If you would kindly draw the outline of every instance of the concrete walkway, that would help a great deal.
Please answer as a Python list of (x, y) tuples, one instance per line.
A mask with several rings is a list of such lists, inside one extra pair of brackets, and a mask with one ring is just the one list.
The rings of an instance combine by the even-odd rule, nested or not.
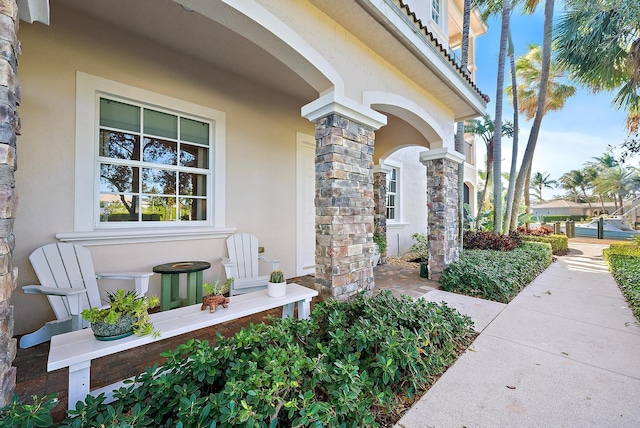
[(506, 306), (436, 290), (425, 295), (429, 300), (444, 301), (478, 321), (476, 328), (480, 334), (473, 344), (416, 404), (405, 415), (395, 427), (468, 427), (640, 427), (640, 329), (602, 258), (603, 245), (572, 243), (570, 255), (561, 257)]

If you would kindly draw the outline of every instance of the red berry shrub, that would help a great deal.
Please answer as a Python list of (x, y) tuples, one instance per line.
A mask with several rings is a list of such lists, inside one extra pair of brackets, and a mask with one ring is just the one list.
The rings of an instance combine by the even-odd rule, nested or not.
[(463, 249), (477, 249), (503, 251), (509, 251), (519, 247), (522, 241), (518, 233), (514, 232), (509, 233), (508, 235), (482, 231), (472, 231), (468, 230), (464, 232), (463, 245)]

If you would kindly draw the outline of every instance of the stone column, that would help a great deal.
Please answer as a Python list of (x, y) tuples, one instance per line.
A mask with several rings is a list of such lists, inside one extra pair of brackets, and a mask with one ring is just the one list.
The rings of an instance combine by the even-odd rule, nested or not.
[(421, 153), (420, 160), (426, 166), (427, 180), (427, 198), (428, 220), (427, 231), (429, 243), (429, 279), (436, 280), (440, 278), (442, 272), (449, 263), (457, 260), (459, 256), (458, 237), (458, 169), (462, 167), (464, 159), (462, 155), (445, 147)]
[(12, 365), (16, 352), (16, 341), (13, 337), (13, 307), (10, 303), (11, 294), (16, 284), (17, 268), (13, 268), (12, 253), (14, 246), (13, 223), (16, 214), (17, 200), (14, 179), (16, 152), (16, 139), (20, 126), (16, 108), (20, 101), (20, 85), (16, 76), (18, 58), (20, 54), (20, 45), (17, 39), (18, 12), (15, 0), (0, 0), (0, 171), (0, 407), (9, 403), (15, 389), (16, 369)]
[(340, 91), (334, 90), (323, 95), (316, 100), (302, 107), (301, 115), (316, 124), (316, 159), (315, 163), (316, 183), (316, 287), (324, 298), (346, 299), (360, 291), (371, 292), (374, 287), (372, 262), (373, 254), (373, 226), (374, 212), (373, 189), (373, 158), (375, 131), (386, 124), (385, 116), (344, 96)]
[(336, 298), (346, 298), (360, 291), (371, 292), (374, 286), (372, 262), (373, 250), (373, 166), (374, 132), (371, 128), (357, 123), (336, 114), (332, 114), (316, 121), (316, 283), (324, 295)]
[[(386, 223), (386, 199), (387, 188), (386, 183), (387, 175), (390, 171), (388, 167), (383, 164), (379, 165), (376, 165), (373, 170), (373, 194), (375, 207), (374, 208), (374, 224), (377, 224), (378, 229), (373, 232), (386, 235), (387, 230)], [(381, 256), (380, 260), (383, 264), (386, 260), (386, 250)]]

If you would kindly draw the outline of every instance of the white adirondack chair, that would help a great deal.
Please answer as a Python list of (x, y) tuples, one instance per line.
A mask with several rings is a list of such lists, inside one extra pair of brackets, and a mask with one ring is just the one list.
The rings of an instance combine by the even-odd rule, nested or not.
[(149, 277), (154, 273), (148, 272), (105, 273), (96, 274), (89, 250), (81, 246), (64, 243), (46, 245), (35, 250), (29, 258), (41, 285), (28, 285), (23, 287), (23, 291), (27, 294), (43, 294), (47, 296), (57, 319), (47, 323), (37, 331), (24, 335), (20, 341), (20, 348), (26, 348), (48, 341), (55, 335), (84, 328), (90, 325), (82, 319), (80, 314), (83, 309), (102, 306), (96, 278), (125, 279), (133, 279), (135, 283), (135, 290), (139, 296), (144, 296), (148, 289)]
[(258, 240), (255, 236), (245, 233), (235, 234), (226, 239), (229, 257), (222, 260), (227, 278), (233, 277), (234, 279), (230, 286), (230, 296), (266, 289), (269, 278), (269, 274), (262, 276), (259, 275), (259, 260), (270, 264), (271, 271), (279, 268), (279, 260), (272, 260), (258, 253)]

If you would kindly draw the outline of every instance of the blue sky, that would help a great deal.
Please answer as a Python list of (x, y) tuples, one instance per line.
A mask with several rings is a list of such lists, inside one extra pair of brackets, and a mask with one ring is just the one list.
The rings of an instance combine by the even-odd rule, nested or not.
[[(622, 143), (627, 135), (625, 128), (625, 113), (614, 108), (611, 104), (613, 93), (592, 94), (588, 89), (575, 85), (577, 89), (576, 94), (569, 99), (562, 110), (548, 113), (543, 119), (540, 133), (534, 156), (532, 172), (548, 172), (551, 178), (556, 180), (563, 174), (573, 169), (582, 169), (585, 163), (604, 153), (608, 145), (616, 146)], [(493, 119), (495, 115), (496, 81), (500, 31), (500, 22), (496, 19), (490, 19), (488, 32), (477, 40), (476, 53), (477, 66), (476, 79), (479, 88), (491, 98), (487, 111)], [(533, 16), (521, 16), (517, 10), (512, 16), (511, 25), (516, 57), (526, 53), (528, 44), (542, 44), (544, 2), (540, 2), (539, 10)], [(528, 139), (531, 123), (525, 121), (524, 116), (520, 116), (520, 122), (518, 168)], [(502, 138), (502, 172), (508, 172), (511, 164), (512, 140), (508, 138)], [(504, 103), (503, 119), (513, 120), (513, 110), (509, 101), (505, 94)], [(478, 167), (484, 170), (485, 159), (484, 143), (478, 147)], [(545, 189), (542, 196), (547, 200), (564, 192), (562, 189)], [(505, 75), (505, 86), (510, 85), (510, 77)], [(556, 3), (556, 16), (563, 11)], [(630, 161), (637, 166), (638, 162), (635, 158)], [(508, 66), (505, 73), (509, 73)]]

